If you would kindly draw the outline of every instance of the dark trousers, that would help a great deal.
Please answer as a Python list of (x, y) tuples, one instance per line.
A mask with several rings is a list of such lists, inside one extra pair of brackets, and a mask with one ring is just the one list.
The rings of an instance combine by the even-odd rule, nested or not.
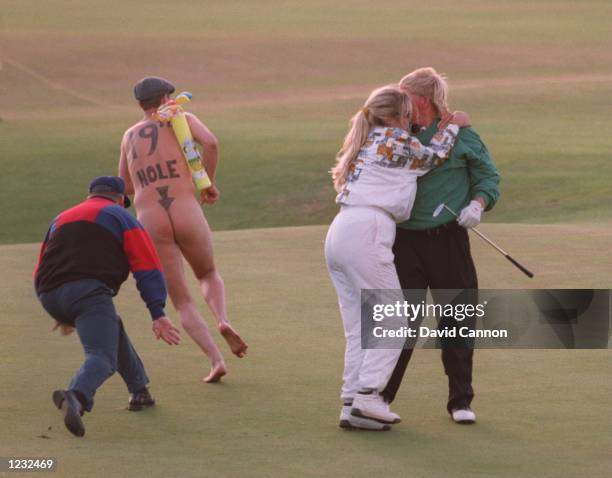
[(147, 385), (149, 381), (141, 361), (126, 333), (121, 320), (117, 314), (112, 299), (112, 290), (97, 280), (85, 279), (64, 284), (56, 289), (40, 294), (39, 298), (46, 311), (56, 320), (75, 326), (85, 353), (85, 360), (70, 382), (69, 389), (80, 393), (86, 399), (85, 409), (91, 411), (96, 390), (116, 371), (121, 375), (130, 393), (134, 393)]
[[(425, 299), (427, 287), (431, 289), (434, 302), (443, 304), (448, 303), (476, 304), (478, 283), (475, 267), (471, 256), (468, 231), (453, 221), (447, 225), (424, 231), (412, 231), (398, 228), (393, 249), (396, 267), (402, 289), (411, 289), (406, 295), (406, 300), (417, 302)], [(448, 411), (459, 408), (469, 407), (474, 395), (472, 387), (472, 367), (473, 349), (472, 344), (463, 339), (441, 338), (440, 343), (442, 351), (442, 359), (449, 386)], [(399, 360), (385, 389), (382, 394), (388, 402), (392, 402), (399, 388), (412, 353), (413, 348), (404, 348), (401, 353)], [(474, 320), (456, 321), (454, 317), (447, 317), (439, 320), (439, 329), (461, 326), (474, 327)], [(458, 291), (452, 297), (435, 289), (454, 289)]]

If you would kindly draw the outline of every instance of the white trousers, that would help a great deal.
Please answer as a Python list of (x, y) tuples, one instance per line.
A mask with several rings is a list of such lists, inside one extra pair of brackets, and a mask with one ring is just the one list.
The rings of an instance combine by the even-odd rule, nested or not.
[[(337, 292), (346, 341), (345, 360), (341, 396), (343, 400), (353, 398), (360, 389), (369, 388), (381, 391), (385, 388), (399, 357), (401, 349), (361, 349), (361, 289), (393, 289), (397, 291), (401, 289), (394, 263), (392, 248), (395, 239), (396, 225), (391, 216), (379, 209), (370, 207), (344, 206), (335, 218), (329, 229), (325, 244), (325, 255), (330, 276)], [(399, 301), (403, 299), (400, 292)]]

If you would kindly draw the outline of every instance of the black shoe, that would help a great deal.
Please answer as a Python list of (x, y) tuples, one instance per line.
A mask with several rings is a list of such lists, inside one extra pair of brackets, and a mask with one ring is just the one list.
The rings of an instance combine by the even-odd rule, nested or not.
[(135, 393), (130, 395), (128, 406), (128, 411), (139, 411), (145, 408), (150, 407), (155, 405), (155, 401), (151, 395), (147, 387), (145, 387)]
[(64, 415), (64, 423), (68, 430), (76, 436), (81, 437), (85, 435), (85, 429), (81, 417), (83, 414), (83, 407), (77, 398), (74, 392), (69, 390), (55, 390), (52, 395), (53, 401), (57, 408), (61, 410)]

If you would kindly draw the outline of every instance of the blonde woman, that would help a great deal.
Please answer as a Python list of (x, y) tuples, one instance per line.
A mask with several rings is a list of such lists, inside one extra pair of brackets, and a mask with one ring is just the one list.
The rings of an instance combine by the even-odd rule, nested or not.
[(436, 134), (428, 147), (423, 145), (408, 132), (410, 127), (411, 105), (409, 95), (394, 86), (386, 86), (373, 91), (363, 106), (351, 119), (349, 129), (332, 171), (334, 186), (338, 194), (336, 202), (342, 206), (327, 234), (325, 252), (329, 272), (339, 298), (339, 303), (346, 339), (345, 363), (341, 396), (343, 403), (340, 419), (340, 427), (379, 430), (389, 430), (391, 425), (400, 421), (400, 416), (392, 412), (380, 393), (385, 388), (400, 354), (400, 349), (361, 349), (361, 289), (401, 289), (393, 260), (392, 246), (395, 238), (396, 224), (409, 218), (417, 187), (416, 179), (445, 161), (461, 126), (467, 125), (469, 118), (464, 114), (455, 115), (452, 121), (458, 124), (450, 124)]

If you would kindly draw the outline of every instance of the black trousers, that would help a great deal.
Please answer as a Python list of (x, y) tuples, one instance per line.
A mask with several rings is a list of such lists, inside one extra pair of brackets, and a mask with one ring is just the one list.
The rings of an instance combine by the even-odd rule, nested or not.
[[(425, 299), (427, 288), (431, 288), (434, 301), (439, 304), (452, 303), (477, 304), (477, 276), (470, 250), (468, 231), (454, 221), (445, 225), (425, 231), (412, 231), (398, 228), (393, 249), (396, 267), (402, 289), (412, 289), (406, 295), (406, 300), (418, 302)], [(473, 348), (468, 339), (454, 338), (440, 339), (443, 365), (449, 382), (448, 412), (458, 408), (469, 407), (474, 395), (472, 387), (472, 370)], [(413, 351), (410, 345), (402, 350), (399, 360), (385, 389), (382, 394), (387, 402), (392, 402), (399, 388)], [(466, 319), (458, 323), (453, 316), (439, 319), (438, 329), (451, 328), (458, 326), (474, 328), (474, 320)], [(435, 289), (454, 289), (458, 292), (452, 295), (452, 300), (447, 294), (437, 293)]]

